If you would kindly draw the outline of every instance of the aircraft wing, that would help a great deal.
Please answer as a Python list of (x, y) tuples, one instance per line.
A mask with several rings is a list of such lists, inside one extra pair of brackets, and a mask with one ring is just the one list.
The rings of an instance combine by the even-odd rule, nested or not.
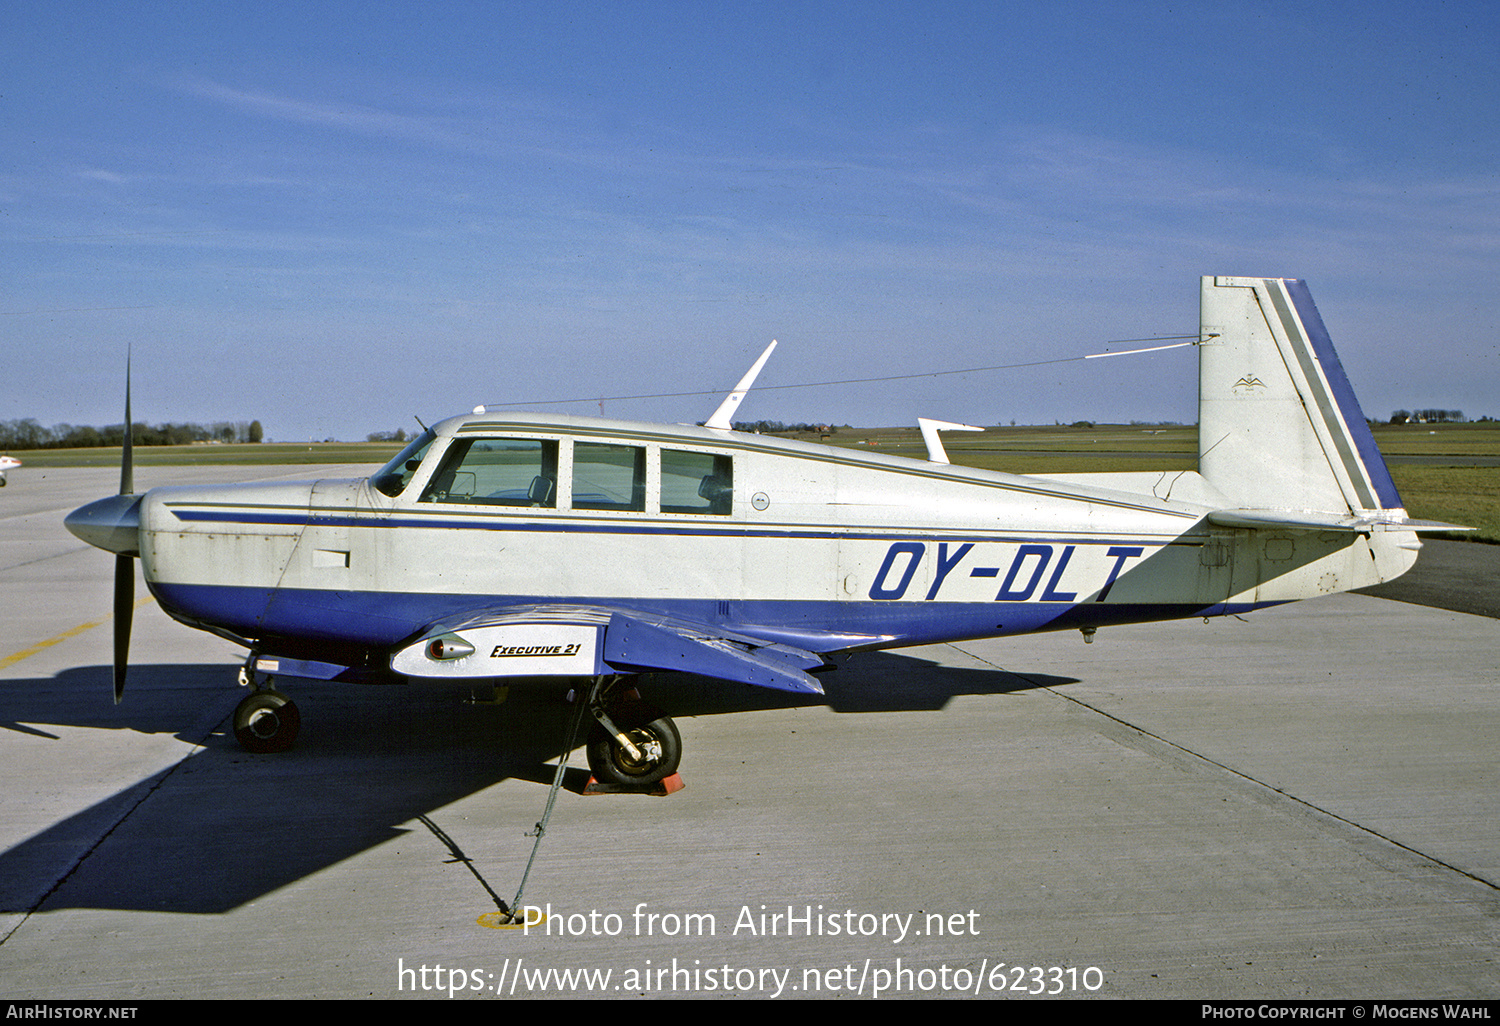
[(807, 671), (829, 666), (821, 655), (789, 645), (768, 643), (714, 625), (636, 611), (593, 606), (539, 605), (487, 610), (436, 622), (391, 657), (391, 668), (401, 674), (419, 677), (589, 676), (604, 673), (685, 672), (795, 693), (823, 695), (823, 688)]

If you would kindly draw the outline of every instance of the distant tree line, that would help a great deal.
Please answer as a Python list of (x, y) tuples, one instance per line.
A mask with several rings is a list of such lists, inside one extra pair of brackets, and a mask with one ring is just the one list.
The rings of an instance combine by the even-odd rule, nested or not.
[(1394, 411), (1388, 423), (1394, 424), (1415, 423), (1466, 423), (1467, 419), (1462, 411), (1456, 410), (1424, 409), (1411, 411), (1402, 409)]
[(770, 434), (803, 432), (808, 433), (834, 433), (838, 430), (834, 425), (804, 423), (788, 424), (778, 421), (761, 420), (753, 422), (733, 422), (732, 427), (737, 431), (753, 433)]
[[(124, 424), (96, 427), (61, 424), (46, 428), (32, 418), (0, 422), (0, 450), (103, 447), (119, 447), (124, 443)], [(132, 424), (132, 445), (181, 445), (210, 442), (237, 443), (259, 443), (263, 441), (263, 429), (259, 420), (234, 422), (222, 421), (208, 426), (197, 424)]]
[(407, 432), (403, 429), (398, 429), (394, 431), (374, 432), (367, 435), (367, 441), (377, 443), (404, 443), (408, 438)]

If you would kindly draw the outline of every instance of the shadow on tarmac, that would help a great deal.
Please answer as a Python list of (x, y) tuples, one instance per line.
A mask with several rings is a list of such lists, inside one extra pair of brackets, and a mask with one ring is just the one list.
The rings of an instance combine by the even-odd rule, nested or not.
[[(14, 680), (0, 690), (0, 725), (35, 744), (62, 743), (62, 732), (77, 727), (165, 735), (201, 748), (182, 758), (177, 749), (162, 752), (169, 766), (0, 853), (0, 912), (25, 913), (71, 907), (206, 914), (223, 913), (410, 831), (404, 824), (510, 778), (550, 786), (570, 721), (565, 684), (512, 688), (503, 704), (464, 703), (469, 687), (367, 687), (298, 680), (278, 681), (303, 709), (304, 729), (291, 751), (257, 756), (241, 751), (230, 730), (230, 716), (243, 691), (225, 686), (226, 666), (218, 665), (133, 665), (130, 688), (121, 706), (110, 704), (108, 666), (80, 667), (47, 679)], [(643, 696), (673, 716), (697, 716), (823, 705), (837, 712), (866, 713), (941, 709), (959, 695), (998, 695), (1073, 682), (1072, 678), (946, 667), (908, 655), (865, 652), (823, 678), (827, 697), (794, 695), (696, 677), (653, 677), (641, 682)], [(585, 767), (570, 766), (563, 786), (580, 793), (589, 779)]]

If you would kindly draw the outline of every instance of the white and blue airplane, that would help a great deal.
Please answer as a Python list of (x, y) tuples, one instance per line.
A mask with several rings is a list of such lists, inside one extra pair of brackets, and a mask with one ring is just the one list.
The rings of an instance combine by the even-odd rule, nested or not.
[(6, 476), (7, 472), (21, 466), (22, 462), (17, 458), (7, 455), (0, 455), (0, 487), (4, 487), (7, 483)]
[(220, 487), (164, 487), (133, 495), (127, 446), (120, 494), (75, 510), (65, 523), (77, 537), (117, 555), (115, 697), (123, 690), (135, 557), (157, 602), (175, 620), (234, 641), (250, 651), (240, 681), (255, 688), (235, 713), (237, 738), (252, 751), (290, 746), (301, 721), (294, 703), (270, 686), (270, 676), (339, 680), (593, 678), (589, 764), (600, 780), (647, 785), (676, 771), (682, 746), (672, 720), (633, 698), (621, 682), (652, 671), (679, 671), (788, 692), (822, 693), (817, 675), (845, 653), (1067, 628), (1091, 634), (1106, 625), (1231, 614), (1392, 580), (1415, 563), (1419, 531), (1453, 526), (1409, 519), (1305, 284), (1298, 279), (1206, 277), (1201, 280), (1199, 463), (1195, 471), (1026, 476), (949, 466), (934, 430), (962, 426), (927, 422), (928, 461), (865, 453), (735, 432), (728, 421), (768, 352), (703, 427), (665, 426), (572, 416), (476, 412), (437, 423), (370, 478)]

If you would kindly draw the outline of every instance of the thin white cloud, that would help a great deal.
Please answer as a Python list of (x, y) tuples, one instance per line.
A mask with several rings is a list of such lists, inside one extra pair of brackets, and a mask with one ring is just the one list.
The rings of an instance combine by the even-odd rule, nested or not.
[(268, 119), (319, 125), (362, 134), (428, 141), (446, 141), (444, 134), (429, 120), (357, 104), (335, 104), (311, 102), (259, 91), (237, 89), (202, 77), (183, 77), (181, 87), (187, 92)]

